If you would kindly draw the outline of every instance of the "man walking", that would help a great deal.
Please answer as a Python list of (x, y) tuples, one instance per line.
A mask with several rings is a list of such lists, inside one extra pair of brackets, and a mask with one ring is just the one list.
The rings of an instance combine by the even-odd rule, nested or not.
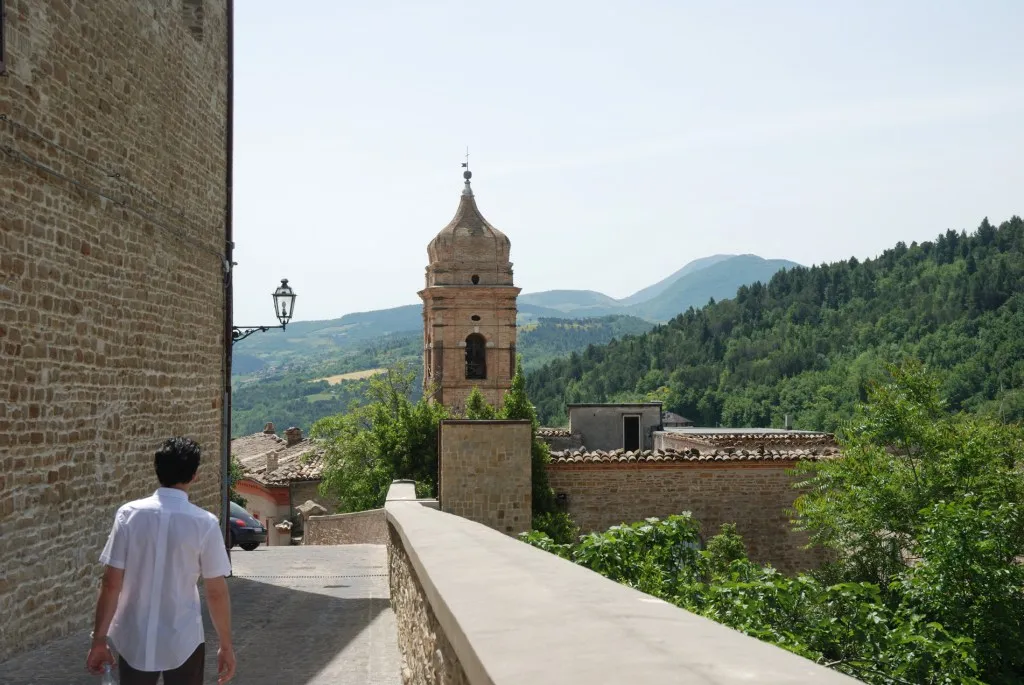
[(188, 490), (195, 480), (200, 460), (200, 446), (190, 439), (177, 437), (167, 440), (155, 454), (155, 470), (160, 486), (152, 496), (125, 504), (118, 510), (111, 533), (99, 559), (105, 566), (95, 617), (92, 645), (86, 661), (88, 670), (97, 675), (114, 660), (106, 640), (108, 636), (119, 656), (120, 685), (155, 685), (162, 673), (164, 685), (203, 685), (205, 644), (197, 581), (203, 576), (209, 612), (219, 638), (218, 663), (219, 684), (229, 681), (235, 673), (235, 657), (232, 645), (229, 595), (225, 578), (231, 569), (217, 517), (188, 502)]

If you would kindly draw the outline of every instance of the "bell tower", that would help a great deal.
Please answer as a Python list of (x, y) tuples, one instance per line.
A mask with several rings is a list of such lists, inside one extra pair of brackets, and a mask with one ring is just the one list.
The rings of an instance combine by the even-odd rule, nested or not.
[(514, 286), (509, 239), (484, 219), (477, 206), (470, 182), (472, 177), (467, 161), (464, 165), (464, 186), (455, 216), (427, 246), (429, 263), (426, 269), (425, 288), (418, 293), (423, 302), (424, 341), (424, 384), (426, 392), (433, 391), (433, 399), (457, 411), (463, 410), (466, 399), (474, 387), (478, 387), (486, 399), (496, 407), (502, 402), (515, 370), (517, 297), (521, 289)]

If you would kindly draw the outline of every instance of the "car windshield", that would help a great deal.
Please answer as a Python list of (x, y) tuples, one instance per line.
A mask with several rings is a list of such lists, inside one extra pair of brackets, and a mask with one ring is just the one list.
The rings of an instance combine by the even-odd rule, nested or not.
[(242, 507), (234, 502), (230, 502), (230, 511), (231, 515), (238, 518), (247, 519), (252, 516)]

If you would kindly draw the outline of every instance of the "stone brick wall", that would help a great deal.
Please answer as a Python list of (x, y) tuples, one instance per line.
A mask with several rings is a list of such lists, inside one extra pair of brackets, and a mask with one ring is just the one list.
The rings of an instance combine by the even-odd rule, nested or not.
[(337, 511), (338, 505), (337, 499), (332, 497), (321, 495), (319, 491), (320, 480), (314, 481), (294, 481), (290, 483), (292, 508), (302, 505), (308, 500), (312, 500), (324, 507), (330, 512)]
[(151, 459), (160, 442), (170, 435), (187, 434), (202, 443), (203, 461), (192, 499), (219, 514), (223, 283), (226, 141), (226, 0), (204, 0), (201, 37), (185, 20), (181, 3), (158, 0), (6, 1), (7, 74), (0, 81), (0, 365), (0, 615), (15, 619), (0, 621), (0, 660), (90, 623), (99, 575), (97, 560), (119, 504), (152, 492), (157, 485)]
[(383, 508), (368, 511), (322, 516), (312, 516), (305, 523), (305, 529), (302, 545), (382, 544), (387, 544), (386, 522)]
[(532, 427), (528, 421), (441, 421), (440, 434), (438, 499), (442, 510), (481, 523), (501, 532), (515, 535), (531, 528), (531, 453)]
[(469, 681), (452, 646), (441, 627), (405, 550), (400, 536), (389, 523), (388, 538), (389, 579), (391, 604), (396, 618), (399, 648), (402, 658), (401, 670), (403, 685), (469, 685)]
[(820, 563), (820, 554), (800, 548), (807, 543), (806, 536), (792, 531), (788, 513), (798, 493), (793, 487), (795, 479), (789, 472), (793, 464), (731, 463), (725, 462), (712, 464), (683, 462), (668, 464), (612, 464), (550, 465), (548, 470), (550, 483), (555, 492), (568, 494), (568, 510), (584, 532), (600, 531), (621, 523), (632, 523), (651, 516), (663, 517), (689, 510), (701, 524), (705, 539), (716, 534), (722, 523), (735, 523), (746, 543), (751, 560), (770, 563), (782, 571), (789, 572), (811, 568)]

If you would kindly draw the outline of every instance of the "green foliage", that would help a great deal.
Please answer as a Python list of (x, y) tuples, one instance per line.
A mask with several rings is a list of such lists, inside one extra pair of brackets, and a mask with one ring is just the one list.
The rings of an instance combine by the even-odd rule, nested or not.
[(749, 561), (736, 527), (725, 525), (699, 553), (692, 547), (698, 540), (696, 524), (687, 515), (614, 527), (604, 533), (585, 536), (576, 544), (559, 544), (537, 530), (521, 537), (525, 541), (687, 609), (871, 683), (1004, 684), (1024, 682), (1024, 540), (1024, 431), (987, 417), (949, 411), (940, 399), (940, 381), (919, 363), (910, 361), (888, 370), (891, 381), (867, 388), (868, 403), (841, 434), (843, 459), (806, 463), (799, 469), (806, 477), (796, 507), (800, 526), (829, 551), (834, 561), (821, 571), (789, 577)]
[(488, 420), (493, 419), (498, 415), (493, 406), (489, 404), (483, 396), (478, 387), (474, 386), (465, 403), (465, 414), (467, 419), (478, 420)]
[(874, 684), (909, 683), (979, 685), (971, 640), (951, 635), (938, 624), (926, 622), (919, 616), (887, 608), (876, 585), (868, 583), (824, 584), (808, 574), (789, 579), (771, 568), (757, 565), (746, 560), (742, 540), (728, 525), (701, 550), (698, 526), (688, 513), (663, 519), (652, 518), (583, 536), (577, 544), (559, 544), (540, 531), (520, 535), (520, 540), (584, 566), (607, 577), (724, 624), (752, 636)]
[(1024, 470), (1024, 431), (987, 417), (948, 412), (940, 398), (940, 380), (914, 361), (889, 369), (893, 380), (869, 389), (870, 404), (840, 435), (844, 459), (806, 464), (799, 469), (807, 476), (806, 491), (796, 502), (800, 526), (809, 532), (814, 541), (830, 549), (836, 560), (828, 571), (838, 580), (875, 583), (888, 607), (922, 616), (974, 641), (982, 677), (989, 683), (1014, 683), (1024, 676), (1024, 567), (1014, 560), (1024, 556)]
[(231, 454), (228, 478), (229, 478), (229, 499), (240, 506), (245, 507), (248, 501), (234, 490), (236, 483), (244, 477), (244, 471), (240, 462), (234, 455)]
[(865, 398), (871, 382), (883, 376), (885, 365), (912, 355), (943, 371), (942, 389), (952, 408), (988, 414), (1006, 422), (1024, 419), (1024, 313), (1024, 221), (1015, 216), (997, 228), (985, 220), (973, 235), (948, 231), (934, 240), (908, 246), (900, 243), (874, 260), (849, 260), (826, 265), (782, 270), (765, 282), (739, 287), (734, 298), (689, 310), (646, 334), (622, 337), (604, 346), (593, 346), (529, 372), (526, 384), (545, 426), (563, 423), (565, 403), (663, 400), (666, 407), (706, 426), (782, 426), (787, 413), (796, 428), (836, 430)]
[[(532, 486), (531, 497), (531, 505), (535, 518), (544, 514), (556, 514), (555, 494), (548, 479), (548, 465), (551, 461), (551, 450), (546, 442), (537, 436), (537, 430), (541, 425), (537, 418), (537, 412), (526, 394), (526, 380), (522, 372), (522, 355), (516, 355), (515, 366), (515, 373), (512, 377), (512, 385), (506, 393), (502, 403), (501, 418), (506, 420), (529, 421), (532, 431), (529, 453), (530, 459), (530, 474)], [(533, 527), (553, 525), (553, 518), (535, 522)], [(567, 514), (560, 514), (565, 520), (560, 527), (564, 528), (572, 524), (567, 519)]]
[(574, 542), (579, 535), (579, 529), (567, 511), (555, 511), (534, 513), (532, 523), (533, 530), (546, 536), (557, 544), (568, 544)]
[(369, 404), (352, 407), (348, 413), (323, 418), (313, 425), (311, 436), (323, 445), (325, 461), (321, 489), (339, 498), (341, 511), (357, 511), (383, 506), (390, 483), (396, 479), (411, 479), (417, 482), (419, 495), (434, 494), (437, 480), (436, 438), (439, 422), (448, 416), (443, 405), (430, 403), (424, 395), (414, 402), (411, 398), (416, 375), (399, 365), (369, 379)]

